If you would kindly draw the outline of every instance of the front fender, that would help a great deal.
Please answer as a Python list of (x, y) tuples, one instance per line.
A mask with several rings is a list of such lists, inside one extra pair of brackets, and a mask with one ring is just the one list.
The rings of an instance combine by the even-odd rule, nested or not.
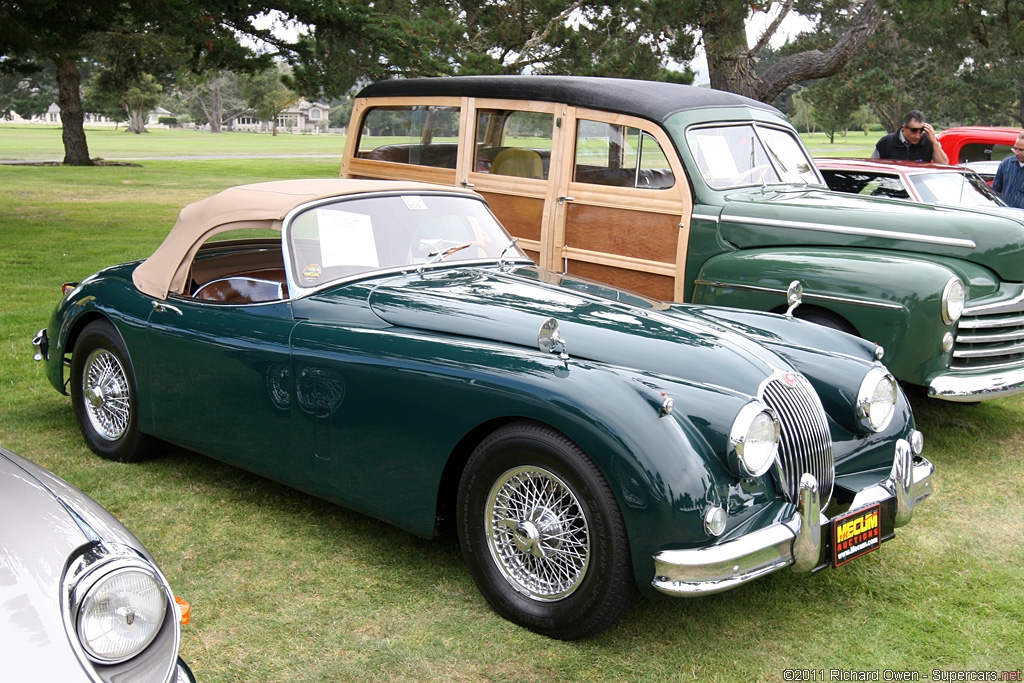
[(836, 249), (803, 248), (752, 250), (725, 254), (708, 261), (697, 278), (693, 303), (772, 311), (785, 310), (786, 290), (791, 281), (800, 280), (804, 286), (803, 305), (828, 310), (846, 320), (862, 337), (885, 347), (884, 361), (897, 378), (915, 384), (924, 384), (927, 377), (947, 367), (952, 355), (942, 349), (943, 336), (955, 330), (941, 319), (941, 297), (947, 282), (958, 276), (967, 284), (976, 279), (980, 287), (991, 281), (970, 264), (903, 253)]

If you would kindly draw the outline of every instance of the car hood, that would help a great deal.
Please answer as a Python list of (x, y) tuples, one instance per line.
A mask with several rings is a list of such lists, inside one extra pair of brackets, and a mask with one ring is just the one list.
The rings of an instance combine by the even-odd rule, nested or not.
[(106, 540), (125, 542), (134, 539), (105, 511), (88, 497), (40, 467), (4, 449), (0, 449), (0, 638), (4, 651), (10, 653), (3, 666), (13, 667), (13, 671), (30, 670), (36, 680), (66, 680), (69, 672), (83, 669), (69, 644), (60, 606), (62, 576), (68, 559), (76, 549), (93, 541), (97, 535)]
[(846, 246), (927, 253), (958, 258), (988, 267), (1007, 281), (1024, 281), (1024, 219), (1008, 215), (871, 197), (863, 197), (813, 188), (778, 190), (768, 188), (728, 193), (720, 217), (720, 228), (723, 239), (741, 248), (770, 247), (780, 245), (817, 245), (835, 248)]
[[(557, 321), (569, 358), (586, 360), (733, 389), (754, 396), (763, 380), (774, 372), (791, 367), (782, 358), (742, 334), (671, 309), (669, 305), (530, 267), (512, 270), (455, 268), (391, 278), (372, 289), (368, 301), (374, 313), (389, 324), (496, 341), (537, 349), (540, 326), (551, 317)], [(610, 293), (630, 300), (613, 301), (606, 298)], [(588, 287), (601, 290), (603, 297), (583, 290)]]

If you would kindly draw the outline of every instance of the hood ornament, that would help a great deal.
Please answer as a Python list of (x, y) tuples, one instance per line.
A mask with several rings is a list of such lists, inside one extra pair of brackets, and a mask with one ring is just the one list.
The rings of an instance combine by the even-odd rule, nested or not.
[(790, 284), (787, 290), (787, 302), (789, 306), (785, 314), (788, 317), (792, 318), (795, 310), (802, 302), (802, 296), (803, 290), (802, 283), (798, 280), (793, 280)]
[(548, 318), (542, 324), (538, 332), (538, 347), (542, 352), (551, 353), (558, 353), (561, 360), (568, 360), (569, 356), (567, 353), (566, 342), (558, 333), (559, 322), (553, 318)]

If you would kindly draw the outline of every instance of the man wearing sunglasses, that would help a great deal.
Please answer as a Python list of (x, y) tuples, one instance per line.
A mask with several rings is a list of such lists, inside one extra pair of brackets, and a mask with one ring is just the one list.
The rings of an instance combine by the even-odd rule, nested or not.
[(872, 158), (891, 159), (930, 162), (948, 164), (948, 158), (938, 142), (935, 132), (931, 124), (925, 123), (923, 113), (918, 110), (911, 110), (906, 116), (900, 129), (881, 138), (876, 145)]
[(1012, 147), (1013, 155), (1006, 158), (999, 164), (992, 187), (1008, 205), (1024, 209), (1024, 132), (1022, 132)]

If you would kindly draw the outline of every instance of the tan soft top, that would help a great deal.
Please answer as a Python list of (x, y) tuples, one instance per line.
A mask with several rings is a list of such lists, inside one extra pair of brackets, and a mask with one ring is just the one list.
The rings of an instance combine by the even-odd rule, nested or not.
[(361, 193), (388, 191), (411, 192), (436, 191), (473, 193), (459, 189), (422, 183), (374, 180), (334, 179), (300, 179), (250, 184), (233, 187), (183, 208), (175, 225), (163, 242), (150, 257), (135, 269), (132, 279), (139, 291), (159, 299), (165, 299), (171, 292), (180, 294), (186, 290), (189, 268), (200, 245), (213, 235), (223, 231), (248, 228), (281, 229), (284, 217), (293, 209), (317, 199)]

